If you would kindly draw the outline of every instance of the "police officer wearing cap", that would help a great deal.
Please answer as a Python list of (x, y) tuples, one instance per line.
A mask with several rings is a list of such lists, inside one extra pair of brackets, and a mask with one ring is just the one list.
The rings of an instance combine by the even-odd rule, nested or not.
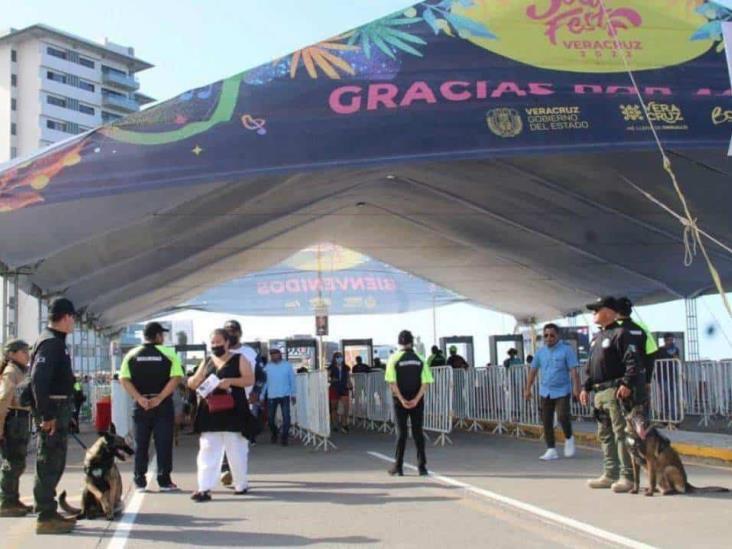
[(135, 429), (136, 448), (134, 470), (134, 482), (138, 492), (144, 492), (147, 488), (146, 474), (148, 469), (150, 439), (154, 437), (157, 462), (157, 481), (160, 491), (175, 491), (179, 489), (171, 480), (173, 461), (174, 424), (175, 416), (172, 395), (183, 379), (183, 369), (179, 358), (173, 349), (163, 346), (165, 332), (169, 331), (157, 322), (150, 322), (145, 327), (143, 332), (145, 343), (131, 350), (123, 360), (119, 377), (124, 388), (136, 402), (133, 414)]
[(603, 475), (587, 482), (590, 488), (610, 488), (617, 493), (629, 492), (633, 488), (632, 465), (626, 442), (624, 411), (621, 402), (630, 403), (634, 397), (643, 402), (645, 382), (642, 360), (637, 341), (627, 326), (616, 322), (619, 306), (614, 297), (604, 297), (586, 307), (593, 312), (593, 321), (601, 328), (591, 342), (588, 366), (588, 378), (580, 395), (580, 400), (583, 405), (589, 404), (589, 392), (594, 391), (593, 405), (598, 425), (598, 437), (602, 446), (604, 465)]
[(658, 347), (652, 334), (648, 328), (641, 322), (631, 318), (633, 307), (632, 301), (627, 297), (621, 297), (617, 299), (618, 307), (617, 320), (618, 324), (627, 326), (631, 334), (636, 341), (636, 345), (643, 360), (643, 365), (645, 373), (646, 391), (645, 396), (650, 397), (650, 387), (653, 376), (654, 362)]
[(430, 367), (426, 364), (424, 359), (413, 350), (414, 337), (407, 329), (399, 333), (398, 340), (401, 350), (392, 354), (386, 367), (385, 380), (390, 386), (393, 395), (397, 434), (398, 435), (394, 466), (388, 471), (390, 475), (403, 476), (403, 464), (407, 433), (407, 420), (410, 420), (413, 438), (417, 449), (418, 466), (420, 475), (424, 476), (428, 474), (426, 464), (425, 441), (423, 432), (424, 408), (424, 397), (429, 385), (434, 381)]
[(20, 394), (28, 380), (29, 346), (24, 340), (14, 339), (7, 342), (3, 347), (0, 359), (0, 453), (2, 465), (0, 469), (0, 517), (23, 517), (32, 511), (32, 507), (25, 505), (20, 501), (19, 488), (19, 480), (25, 469), (27, 448), (30, 437), (30, 408), (20, 405)]
[(76, 519), (62, 517), (57, 511), (56, 490), (65, 468), (69, 433), (73, 410), (73, 396), (74, 377), (70, 355), (66, 343), (66, 336), (74, 331), (76, 313), (73, 303), (65, 298), (57, 298), (49, 306), (49, 327), (43, 330), (34, 346), (31, 356), (31, 382), (33, 415), (39, 426), (40, 433), (34, 490), (35, 506), (38, 516), (36, 530), (37, 534), (59, 534), (71, 532)]

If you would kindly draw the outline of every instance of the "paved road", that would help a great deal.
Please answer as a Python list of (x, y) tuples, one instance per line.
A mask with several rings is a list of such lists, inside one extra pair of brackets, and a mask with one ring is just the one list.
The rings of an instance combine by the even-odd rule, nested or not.
[[(140, 506), (136, 518), (128, 511), (121, 524), (86, 520), (72, 537), (36, 537), (33, 533), (34, 519), (0, 519), (1, 547), (31, 549), (55, 544), (74, 548), (276, 546), (336, 546), (361, 545), (407, 547), (548, 547), (627, 546), (689, 547), (728, 547), (732, 534), (732, 523), (729, 519), (732, 496), (726, 494), (714, 496), (643, 497), (587, 490), (584, 479), (597, 473), (601, 462), (597, 451), (582, 448), (575, 459), (543, 464), (536, 459), (542, 448), (541, 443), (487, 435), (461, 433), (453, 437), (456, 446), (429, 449), (430, 468), (441, 477), (425, 479), (410, 470), (405, 478), (392, 479), (384, 473), (389, 464), (372, 453), (392, 455), (392, 440), (384, 434), (354, 433), (334, 439), (340, 449), (328, 454), (316, 453), (296, 445), (285, 448), (262, 443), (253, 450), (251, 462), (251, 494), (240, 498), (224, 488), (214, 494), (212, 503), (196, 504), (189, 499), (189, 490), (194, 488), (196, 437), (186, 437), (177, 452), (175, 481), (188, 491), (178, 494), (151, 493), (131, 498), (128, 504)], [(719, 484), (732, 487), (732, 469), (689, 466), (690, 479), (698, 485)], [(74, 447), (69, 460), (73, 465), (62, 482), (74, 494), (81, 487), (80, 452)], [(31, 477), (27, 474), (22, 486), (25, 494), (30, 490)], [(129, 466), (123, 465), (124, 480), (130, 482)]]

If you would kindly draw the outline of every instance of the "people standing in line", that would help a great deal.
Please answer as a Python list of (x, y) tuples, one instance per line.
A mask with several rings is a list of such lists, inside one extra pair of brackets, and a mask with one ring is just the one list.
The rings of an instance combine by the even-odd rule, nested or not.
[(503, 366), (507, 368), (516, 365), (521, 365), (522, 363), (521, 359), (518, 356), (518, 350), (514, 348), (510, 348), (507, 352), (508, 358), (503, 361)]
[(49, 306), (49, 326), (43, 330), (35, 344), (31, 356), (31, 371), (32, 413), (40, 432), (34, 484), (35, 509), (38, 514), (36, 534), (60, 534), (72, 532), (76, 522), (75, 518), (66, 518), (57, 513), (56, 489), (65, 470), (69, 431), (73, 410), (73, 394), (74, 376), (69, 351), (66, 345), (66, 336), (74, 331), (76, 313), (73, 303), (65, 298), (57, 298)]
[(424, 412), (424, 397), (429, 386), (434, 381), (431, 370), (420, 356), (413, 350), (414, 338), (410, 331), (404, 329), (398, 336), (399, 351), (390, 357), (385, 374), (385, 381), (389, 384), (393, 397), (396, 420), (397, 440), (394, 466), (388, 470), (390, 475), (403, 476), (403, 465), (407, 434), (407, 420), (409, 419), (417, 451), (419, 475), (424, 476), (428, 474), (423, 430)]
[(150, 439), (154, 438), (157, 463), (157, 482), (161, 492), (177, 491), (178, 487), (171, 480), (175, 426), (175, 409), (172, 396), (177, 387), (182, 381), (184, 374), (180, 360), (174, 349), (164, 346), (164, 334), (169, 331), (157, 322), (150, 322), (144, 327), (143, 334), (145, 342), (129, 351), (124, 358), (120, 369), (119, 378), (123, 387), (135, 402), (133, 415), (136, 450), (134, 458), (134, 483), (137, 491), (144, 492), (148, 489), (146, 476), (148, 468)]
[(24, 340), (12, 339), (4, 345), (0, 359), (0, 456), (2, 456), (2, 464), (0, 468), (0, 517), (22, 517), (32, 512), (32, 508), (20, 502), (19, 482), (26, 466), (27, 447), (30, 439), (30, 407), (20, 405), (19, 393), (28, 382), (29, 346)]
[(462, 356), (457, 353), (457, 347), (453, 345), (449, 347), (449, 356), (447, 359), (447, 365), (451, 366), (454, 369), (468, 369), (469, 365), (466, 360)]
[(385, 366), (382, 361), (380, 357), (375, 357), (374, 360), (373, 365), (373, 369), (385, 370)]
[[(281, 352), (277, 347), (270, 349), (270, 361), (265, 368), (267, 379), (263, 391), (266, 396), (270, 430), (272, 443), (277, 443), (278, 437), (283, 447), (289, 444), (290, 416), (290, 404), (296, 404), (296, 381), (295, 374), (292, 364), (282, 358)], [(279, 430), (276, 423), (277, 408), (281, 409), (282, 417), (282, 426)]]
[(645, 380), (641, 357), (628, 327), (615, 322), (619, 306), (614, 297), (604, 297), (586, 307), (593, 312), (593, 321), (601, 328), (591, 341), (588, 365), (588, 376), (580, 396), (581, 405), (589, 405), (589, 392), (594, 391), (594, 411), (598, 424), (598, 435), (603, 451), (603, 473), (599, 478), (588, 480), (588, 487), (596, 489), (610, 488), (617, 493), (629, 492), (633, 488), (632, 465), (626, 441), (626, 424), (623, 407), (636, 402), (645, 402)]
[(356, 358), (356, 363), (352, 369), (352, 373), (356, 374), (361, 373), (370, 373), (371, 369), (370, 369), (369, 365), (364, 363), (362, 358), (359, 354)]
[[(255, 371), (257, 358), (257, 352), (251, 347), (241, 343), (243, 332), (241, 325), (236, 319), (226, 321), (224, 328), (229, 337), (229, 352), (233, 354), (238, 354), (244, 357), (252, 371)], [(225, 453), (221, 468), (221, 481), (223, 485), (228, 486), (232, 485), (232, 476), (226, 453)], [(245, 387), (247, 401), (250, 398), (254, 385)], [(248, 446), (250, 441), (246, 441)]]
[(438, 346), (434, 345), (431, 348), (431, 354), (427, 359), (427, 363), (428, 367), (433, 367), (446, 366), (447, 362), (441, 350)]
[(565, 437), (564, 455), (569, 458), (575, 456), (575, 442), (573, 437), (570, 410), (570, 398), (572, 394), (579, 399), (581, 384), (577, 368), (579, 363), (573, 347), (559, 338), (560, 330), (556, 324), (550, 323), (543, 327), (543, 338), (545, 345), (538, 350), (532, 362), (524, 394), (525, 399), (530, 400), (532, 393), (532, 387), (538, 374), (540, 374), (540, 386), (539, 393), (541, 400), (540, 406), (547, 449), (539, 459), (546, 461), (559, 459), (559, 455), (555, 447), (554, 416), (556, 412)]
[(195, 419), (195, 431), (200, 434), (200, 445), (197, 461), (197, 489), (190, 498), (197, 502), (211, 501), (210, 493), (219, 479), (221, 465), (225, 451), (228, 458), (236, 495), (245, 495), (248, 491), (247, 469), (248, 453), (248, 418), (250, 414), (245, 388), (254, 385), (254, 374), (252, 366), (242, 354), (230, 352), (230, 335), (223, 329), (217, 329), (212, 333), (210, 341), (212, 356), (200, 364), (195, 374), (188, 381), (189, 388), (195, 390), (213, 374), (220, 380), (212, 395), (199, 399), (198, 411)]
[(337, 418), (334, 424), (334, 431), (340, 430), (346, 434), (348, 431), (348, 421), (351, 384), (349, 367), (345, 364), (343, 356), (340, 352), (334, 352), (329, 368), (329, 398), (330, 402), (331, 418)]
[(672, 333), (668, 332), (663, 335), (664, 344), (658, 349), (658, 359), (681, 359), (679, 347), (675, 345), (675, 337)]

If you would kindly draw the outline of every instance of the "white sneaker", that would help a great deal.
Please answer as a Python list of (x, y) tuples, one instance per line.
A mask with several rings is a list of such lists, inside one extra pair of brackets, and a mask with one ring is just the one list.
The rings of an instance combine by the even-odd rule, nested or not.
[(560, 456), (559, 455), (555, 448), (550, 448), (546, 450), (546, 452), (538, 459), (545, 461), (558, 460)]
[(566, 458), (570, 458), (574, 456), (576, 452), (575, 445), (575, 441), (573, 437), (565, 440), (564, 455)]

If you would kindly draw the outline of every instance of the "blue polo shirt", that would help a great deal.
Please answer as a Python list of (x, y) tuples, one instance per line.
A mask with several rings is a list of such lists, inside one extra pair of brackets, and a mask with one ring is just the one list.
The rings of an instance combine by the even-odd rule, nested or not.
[(539, 349), (531, 365), (535, 369), (540, 369), (540, 397), (559, 398), (571, 394), (572, 390), (570, 375), (570, 370), (578, 367), (578, 360), (573, 346), (560, 340), (554, 347), (544, 346)]

